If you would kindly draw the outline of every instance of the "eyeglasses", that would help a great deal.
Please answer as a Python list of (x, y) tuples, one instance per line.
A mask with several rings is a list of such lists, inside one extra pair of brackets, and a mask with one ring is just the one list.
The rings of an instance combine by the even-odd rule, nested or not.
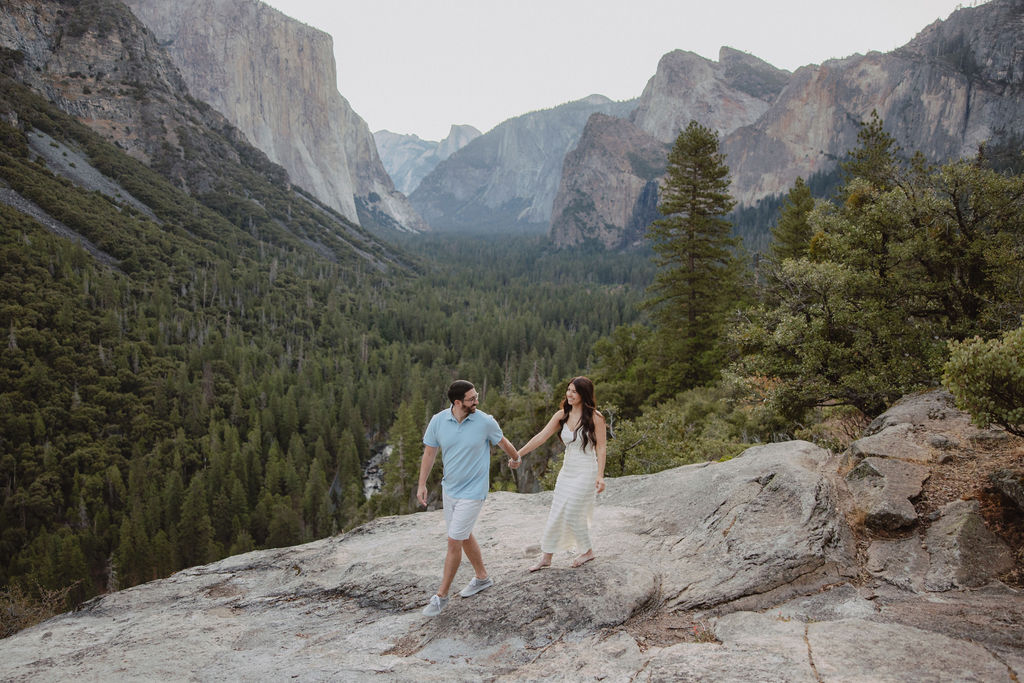
[(471, 397), (464, 397), (461, 401), (465, 404), (478, 402), (479, 398), (479, 394)]

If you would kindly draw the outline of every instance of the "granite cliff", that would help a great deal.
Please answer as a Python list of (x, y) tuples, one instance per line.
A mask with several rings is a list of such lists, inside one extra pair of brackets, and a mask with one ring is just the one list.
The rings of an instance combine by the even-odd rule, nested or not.
[(473, 141), (441, 163), (423, 179), (410, 197), (411, 203), (434, 229), (480, 230), (493, 231), (505, 230), (542, 232), (547, 229), (565, 155), (577, 142), (589, 116), (595, 112), (624, 117), (633, 109), (633, 102), (614, 102), (598, 94), (550, 109), (529, 113), (506, 121)]
[(734, 194), (740, 203), (750, 205), (765, 196), (786, 192), (798, 176), (805, 177), (834, 169), (838, 160), (855, 145), (859, 124), (875, 110), (903, 149), (922, 152), (931, 161), (974, 156), (983, 142), (998, 142), (1024, 133), (1024, 59), (1018, 47), (1024, 39), (1024, 4), (1016, 0), (995, 0), (985, 5), (956, 11), (946, 21), (933, 23), (908, 44), (890, 53), (870, 53), (799, 69), (772, 107), (755, 124), (722, 139), (733, 172)]
[(374, 137), (380, 157), (385, 168), (394, 182), (397, 189), (408, 196), (416, 189), (422, 179), (440, 163), (481, 135), (480, 131), (470, 125), (452, 125), (448, 136), (439, 142), (424, 140), (415, 135), (404, 135), (385, 130), (375, 132)]
[(718, 62), (713, 62), (693, 53), (679, 50), (664, 55), (659, 62), (655, 75), (648, 82), (630, 119), (638, 128), (664, 143), (671, 143), (692, 119), (725, 135), (752, 123), (765, 113), (786, 84), (790, 75), (753, 56), (724, 46), (720, 51)]
[[(893, 52), (858, 55), (803, 67), (789, 76), (749, 56), (722, 48), (718, 69), (693, 55), (675, 52), (665, 56), (631, 118), (641, 131), (662, 142), (670, 142), (691, 118), (718, 130), (732, 175), (732, 193), (741, 206), (753, 206), (764, 198), (786, 193), (796, 178), (834, 172), (847, 151), (855, 146), (859, 125), (874, 109), (883, 118), (887, 130), (905, 150), (920, 151), (933, 162), (974, 155), (982, 142), (1004, 143), (1024, 136), (1024, 58), (1017, 47), (1024, 41), (1024, 4), (1017, 0), (995, 0), (979, 7), (962, 9), (922, 30), (914, 40)], [(630, 243), (633, 225), (620, 219), (633, 207), (649, 206), (640, 193), (621, 195), (614, 210), (597, 218), (565, 211), (568, 206), (587, 206), (587, 199), (603, 194), (605, 185), (591, 182), (628, 184), (610, 180), (614, 165), (625, 166), (621, 161), (592, 170), (579, 163), (565, 165), (559, 190), (573, 197), (556, 201), (562, 209), (553, 213), (550, 233), (556, 244), (573, 244), (577, 234), (604, 235), (600, 240), (610, 247)], [(608, 140), (580, 140), (580, 147), (618, 147), (627, 155), (628, 145)], [(608, 128), (593, 127), (592, 135), (612, 135)], [(623, 133), (636, 141), (635, 130)], [(609, 237), (618, 228), (623, 238)], [(653, 211), (646, 216), (648, 221), (658, 217)]]
[[(475, 530), (496, 586), (469, 599), (454, 598), (441, 615), (431, 620), (419, 612), (438, 582), (445, 529), (441, 511), (378, 519), (346, 534), (300, 546), (247, 553), (104, 596), (1, 641), (0, 679), (238, 680), (243, 679), (354, 680), (375, 675), (397, 680), (836, 680), (962, 680), (1017, 681), (1024, 672), (1024, 598), (1004, 581), (1020, 581), (1021, 540), (999, 527), (997, 508), (1020, 515), (1020, 503), (992, 503), (1000, 462), (1018, 459), (1021, 445), (1003, 432), (976, 429), (942, 391), (907, 398), (881, 417), (842, 455), (800, 441), (758, 446), (727, 462), (697, 464), (650, 475), (610, 479), (595, 511), (596, 560), (574, 571), (560, 554), (551, 569), (529, 574), (552, 494), (491, 494)], [(464, 562), (454, 588), (468, 581), (472, 572)]]
[(211, 105), (244, 133), (253, 144), (288, 171), (291, 180), (349, 219), (370, 227), (384, 227), (407, 231), (421, 231), (428, 228), (391, 181), (381, 162), (370, 129), (338, 91), (332, 39), (329, 35), (295, 20), (256, 0), (186, 0), (170, 3), (159, 0), (128, 0), (127, 5), (152, 31), (182, 74), (191, 95)]
[(574, 247), (594, 240), (607, 249), (625, 248), (642, 241), (651, 216), (657, 214), (658, 183), (665, 171), (667, 154), (670, 146), (645, 133), (628, 120), (599, 114), (590, 116), (578, 145), (566, 155), (563, 164), (563, 178), (553, 205), (551, 236), (558, 247)]
[[(284, 232), (301, 237), (306, 246), (333, 260), (353, 254), (384, 269), (386, 262), (395, 262), (397, 254), (363, 229), (330, 210), (290, 184), (286, 170), (273, 163), (220, 113), (192, 97), (179, 71), (152, 33), (121, 3), (114, 0), (95, 0), (73, 4), (47, 0), (6, 0), (0, 8), (0, 48), (4, 48), (5, 74), (36, 92), (166, 178), (215, 212), (230, 213), (225, 207), (265, 212), (238, 184), (258, 176), (258, 182), (272, 185), (276, 199), (303, 207), (292, 224), (290, 209), (286, 220), (275, 220), (266, 234)], [(155, 219), (153, 212), (133, 199), (114, 180), (91, 168), (81, 150), (66, 148), (37, 129), (31, 137), (35, 153), (55, 173), (80, 186), (106, 194), (114, 202), (126, 202)], [(26, 126), (14, 112), (0, 112), (11, 125)], [(9, 196), (5, 202), (23, 208), (24, 201)], [(38, 146), (40, 139), (49, 139), (52, 144)]]

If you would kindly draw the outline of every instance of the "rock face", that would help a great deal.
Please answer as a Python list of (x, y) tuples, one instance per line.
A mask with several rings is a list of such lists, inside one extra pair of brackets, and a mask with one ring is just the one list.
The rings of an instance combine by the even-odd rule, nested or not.
[(1012, 554), (1006, 543), (986, 528), (976, 500), (953, 500), (921, 519), (913, 503), (922, 495), (922, 485), (934, 468), (949, 464), (952, 457), (950, 451), (970, 442), (986, 432), (972, 425), (969, 417), (954, 406), (953, 397), (946, 391), (935, 391), (904, 398), (868, 426), (866, 436), (852, 444), (846, 455), (848, 465), (853, 467), (846, 477), (855, 517), (863, 517), (867, 528), (887, 532), (869, 545), (867, 569), (872, 575), (900, 588), (919, 591), (940, 591), (981, 586), (1013, 568)]
[(590, 114), (599, 113), (624, 117), (633, 109), (633, 102), (614, 102), (600, 95), (592, 96), (550, 109), (527, 114), (508, 120), (473, 141), (441, 163), (423, 179), (410, 197), (412, 204), (433, 228), (442, 230), (481, 231), (547, 231), (566, 153), (575, 146)]
[(191, 94), (221, 112), (273, 161), (284, 167), (294, 182), (349, 219), (371, 227), (385, 227), (410, 231), (424, 230), (427, 226), (393, 185), (378, 156), (370, 129), (339, 93), (331, 36), (290, 18), (257, 0), (185, 0), (169, 3), (158, 0), (129, 0), (126, 4), (151, 29), (179, 69)]
[(789, 73), (754, 57), (724, 46), (720, 51), (718, 62), (713, 62), (693, 53), (679, 50), (664, 55), (659, 62), (656, 73), (649, 81), (630, 119), (640, 129), (664, 143), (671, 144), (692, 119), (725, 135), (739, 128), (753, 123), (766, 112), (788, 81)]
[[(663, 142), (671, 141), (691, 118), (717, 129), (732, 173), (732, 194), (741, 206), (752, 206), (762, 199), (787, 192), (797, 178), (836, 172), (838, 163), (855, 144), (860, 124), (875, 110), (903, 149), (922, 152), (929, 160), (938, 161), (975, 155), (981, 142), (1003, 143), (1024, 136), (1024, 60), (1018, 47), (1024, 40), (1024, 6), (1017, 0), (994, 0), (981, 6), (958, 10), (945, 21), (926, 27), (911, 43), (890, 53), (871, 53), (804, 67), (789, 76), (751, 57), (724, 50), (717, 66), (683, 52), (665, 56), (632, 118), (639, 128)], [(602, 186), (587, 183), (588, 170), (567, 163), (560, 185), (573, 194), (577, 205), (586, 206), (585, 197), (601, 194)], [(584, 217), (584, 232), (617, 228), (628, 233), (633, 229), (614, 213), (594, 219)], [(550, 231), (555, 241), (566, 241), (561, 232), (579, 230), (565, 214), (554, 215)], [(595, 144), (581, 139), (580, 147)]]
[(403, 135), (384, 130), (375, 132), (374, 137), (382, 163), (399, 191), (408, 196), (414, 191), (422, 179), (440, 163), (481, 135), (480, 130), (468, 125), (453, 125), (447, 137), (439, 142), (423, 140), (415, 135)]
[[(445, 529), (441, 511), (379, 519), (343, 535), (292, 548), (252, 552), (103, 597), (4, 640), (0, 676), (5, 679), (91, 678), (180, 679), (297, 678), (301, 680), (354, 680), (380, 673), (392, 679), (581, 680), (1016, 680), (1024, 669), (1024, 599), (998, 581), (968, 592), (960, 579), (936, 588), (865, 578), (858, 547), (843, 509), (850, 494), (841, 473), (845, 460), (804, 441), (755, 447), (727, 462), (692, 465), (656, 474), (609, 480), (595, 511), (596, 560), (574, 570), (568, 567), (571, 554), (556, 555), (553, 568), (529, 575), (552, 495), (492, 493), (475, 528), (494, 587), (466, 600), (455, 596), (439, 617), (428, 619), (419, 612), (439, 582)], [(989, 531), (971, 532), (971, 505), (958, 505), (928, 532), (928, 550), (910, 554), (935, 570), (968, 566), (968, 553), (928, 555), (933, 546), (968, 548)], [(471, 579), (471, 569), (463, 562), (454, 591)]]
[[(306, 244), (331, 260), (353, 254), (383, 270), (406, 259), (372, 235), (290, 186), (287, 172), (249, 143), (244, 135), (221, 114), (191, 96), (177, 68), (149, 30), (123, 4), (114, 0), (68, 3), (51, 0), (11, 0), (0, 7), (0, 45), (5, 55), (5, 73), (51, 101), (55, 105), (202, 202), (249, 201), (250, 182), (266, 183), (279, 191), (278, 198), (305, 205), (294, 223), (282, 219), (270, 230), (302, 235)], [(51, 171), (88, 190), (99, 192), (156, 220), (154, 213), (113, 179), (91, 165), (82, 150), (66, 147), (35, 129), (28, 137), (35, 154)], [(67, 234), (51, 219), (9, 195), (3, 200), (34, 216), (57, 234)], [(12, 112), (0, 112), (10, 122), (23, 127)], [(109, 257), (92, 251), (100, 261), (109, 262)], [(306, 204), (312, 204), (312, 214), (306, 214)]]
[(595, 240), (608, 249), (628, 247), (642, 240), (651, 216), (657, 213), (658, 181), (664, 173), (669, 146), (642, 132), (631, 121), (596, 113), (588, 120), (579, 144), (566, 155), (563, 165), (563, 181), (553, 204), (550, 235), (558, 247), (573, 247)]
[(551, 218), (550, 236), (558, 246), (572, 246), (595, 239), (608, 248), (628, 247), (639, 241), (650, 222), (659, 217), (657, 206), (657, 185), (663, 178), (668, 150), (680, 131), (693, 119), (725, 135), (754, 122), (766, 112), (787, 81), (790, 74), (744, 53), (723, 46), (717, 63), (690, 52), (678, 50), (664, 55), (629, 118), (633, 125), (599, 120), (587, 126), (576, 149), (566, 156)]
[[(151, 164), (165, 144), (179, 154), (185, 154), (183, 134), (196, 119), (201, 125), (231, 134), (223, 117), (188, 99), (188, 91), (178, 71), (145, 27), (126, 11), (101, 4), (97, 8), (66, 7), (44, 0), (13, 0), (4, 3), (0, 16), (0, 46), (19, 51), (25, 56), (18, 74), (27, 85), (46, 96), (64, 111), (75, 116), (138, 159)], [(181, 185), (198, 192), (207, 190), (213, 179), (182, 176), (178, 178)], [(84, 16), (87, 11), (100, 16)]]

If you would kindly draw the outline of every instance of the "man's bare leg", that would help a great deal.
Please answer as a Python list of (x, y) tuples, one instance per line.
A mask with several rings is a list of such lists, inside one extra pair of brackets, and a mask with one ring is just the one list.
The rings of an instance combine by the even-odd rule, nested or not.
[(465, 541), (448, 538), (447, 551), (445, 559), (442, 580), (437, 595), (442, 598), (446, 598), (454, 578), (460, 565)]
[(462, 549), (474, 569), (476, 578), (483, 580), (487, 578), (488, 574), (483, 562), (481, 550), (476, 540), (474, 535), (470, 534), (470, 536), (463, 542)]

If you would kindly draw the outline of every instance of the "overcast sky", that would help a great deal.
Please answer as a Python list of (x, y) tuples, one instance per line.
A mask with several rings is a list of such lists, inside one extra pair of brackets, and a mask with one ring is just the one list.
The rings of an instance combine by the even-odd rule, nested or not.
[(384, 129), (437, 141), (447, 136), (451, 124), (470, 124), (485, 132), (508, 118), (598, 93), (619, 101), (639, 96), (663, 54), (681, 48), (717, 61), (719, 46), (728, 45), (791, 71), (801, 66), (872, 50), (889, 51), (907, 42), (935, 19), (944, 19), (959, 6), (984, 4), (978, 0), (675, 0), (266, 0), (270, 5), (333, 36), (339, 90), (373, 131)]

